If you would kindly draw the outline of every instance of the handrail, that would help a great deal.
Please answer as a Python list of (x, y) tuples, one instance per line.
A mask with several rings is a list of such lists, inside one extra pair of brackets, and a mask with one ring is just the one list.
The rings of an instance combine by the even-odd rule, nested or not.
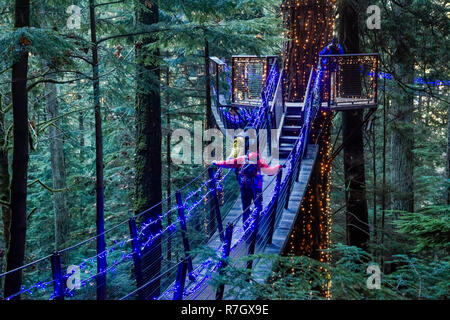
[[(294, 146), (285, 163), (287, 173), (280, 185), (278, 182), (276, 188), (281, 188), (282, 194), (275, 192), (265, 208), (262, 204), (262, 210), (256, 219), (252, 213), (248, 223), (244, 227), (244, 232), (239, 242), (247, 240), (248, 233), (254, 226), (258, 227), (259, 219), (265, 219), (271, 210), (276, 210), (277, 219), (281, 208), (288, 200), (293, 187), (293, 180), (299, 170), (307, 143), (310, 127), (320, 107), (321, 96), (320, 92), (322, 72), (313, 69), (310, 74), (305, 99), (305, 124)], [(278, 95), (282, 90), (282, 78), (283, 72), (278, 71), (277, 60), (272, 66), (263, 88), (255, 118), (247, 123), (244, 130), (253, 129), (263, 129), (268, 120), (267, 114), (274, 111), (275, 101)], [(204, 195), (199, 193), (211, 183), (219, 187), (231, 170), (223, 177), (216, 181), (216, 175), (211, 176), (203, 181), (204, 174), (212, 166), (210, 166), (184, 186), (177, 191), (182, 191), (197, 181), (202, 181), (200, 189), (188, 195), (174, 207), (169, 209), (168, 214), (173, 210), (182, 209), (193, 194), (201, 199), (193, 201), (194, 210), (196, 204), (203, 201), (210, 191)], [(114, 226), (103, 233), (82, 241), (72, 246), (56, 252), (59, 254), (67, 252), (115, 230), (127, 223), (161, 206), (173, 196), (169, 195), (166, 199), (152, 207)], [(159, 233), (150, 236), (148, 241), (152, 241), (153, 237), (160, 237), (165, 232), (170, 236), (173, 231), (172, 226), (176, 227), (180, 223), (187, 223), (183, 212), (183, 216), (178, 218)], [(0, 278), (34, 265), (55, 255), (50, 255), (13, 270), (0, 274)], [(143, 224), (142, 230), (151, 224), (163, 219), (165, 213)], [(142, 244), (134, 247), (133, 252), (125, 251), (127, 260), (136, 254), (136, 250), (140, 250)], [(100, 255), (107, 255), (111, 252), (117, 244), (108, 247)], [(90, 278), (94, 278), (101, 273), (108, 273), (116, 267), (114, 263), (109, 270), (101, 271)], [(126, 243), (140, 239), (127, 236), (126, 240), (119, 243)], [(141, 284), (137, 289), (125, 296), (132, 296), (143, 288)], [(265, 191), (278, 178), (274, 177), (266, 186)], [(258, 248), (265, 245), (266, 237), (258, 243)], [(60, 280), (53, 278), (57, 282), (69, 275), (62, 274)], [(158, 274), (155, 278), (160, 278), (168, 272)], [(274, 198), (279, 196), (283, 197), (279, 203)], [(265, 229), (269, 220), (262, 220)], [(153, 279), (147, 281), (144, 286), (151, 284)], [(27, 291), (19, 291), (15, 296)], [(234, 225), (240, 219), (234, 219)], [(142, 231), (139, 235), (147, 236)], [(92, 257), (82, 260), (85, 261), (92, 259)], [(189, 211), (186, 218), (190, 218)]]

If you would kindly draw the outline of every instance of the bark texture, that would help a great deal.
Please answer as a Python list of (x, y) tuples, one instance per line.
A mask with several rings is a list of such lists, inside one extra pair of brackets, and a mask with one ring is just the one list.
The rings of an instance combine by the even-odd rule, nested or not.
[(285, 77), (285, 97), (286, 101), (303, 101), (311, 69), (317, 65), (319, 52), (328, 44), (331, 39), (334, 23), (334, 6), (337, 0), (302, 0), (298, 6), (296, 0), (284, 0), (282, 4), (284, 26), (285, 28), (285, 42), (283, 50)]
[[(11, 88), (12, 94), (13, 116), (13, 135), (14, 139), (13, 150), (11, 192), (11, 214), (10, 237), (9, 247), (7, 255), (7, 271), (15, 269), (23, 265), (25, 253), (27, 222), (26, 224), (27, 208), (26, 204), (27, 196), (27, 179), (29, 155), (28, 107), (27, 79), (28, 69), (28, 54), (26, 47), (29, 40), (22, 36), (20, 40), (22, 48), (17, 54), (18, 58), (12, 68), (12, 83)], [(28, 27), (30, 22), (30, 0), (15, 0), (15, 28)], [(22, 282), (22, 272), (18, 271), (10, 274), (5, 278), (4, 291), (4, 295), (7, 297), (19, 292)], [(20, 295), (13, 298), (20, 299)]]
[[(156, 41), (156, 37), (148, 35), (136, 47), (136, 63), (137, 67), (136, 82), (135, 112), (136, 122), (135, 191), (135, 212), (139, 213), (160, 203), (162, 196), (162, 190), (161, 185), (162, 181), (161, 142), (162, 138), (161, 125), (160, 71), (160, 67), (154, 58), (160, 54), (158, 50), (153, 51), (146, 47)], [(160, 271), (162, 255), (160, 237), (148, 247), (143, 255), (143, 268), (150, 266), (144, 276), (144, 283), (158, 275)], [(138, 24), (147, 25), (158, 23), (159, 19), (157, 1), (149, 1), (139, 0), (136, 7), (136, 19)], [(159, 280), (146, 287), (144, 295), (147, 300), (159, 296)], [(154, 219), (160, 214), (161, 208), (158, 206), (146, 215), (145, 219)], [(155, 234), (161, 230), (161, 222), (153, 224), (148, 232)]]
[[(364, 150), (364, 143), (363, 136), (364, 132), (363, 123), (364, 109), (356, 109), (342, 112), (343, 139), (345, 187), (346, 199), (346, 230), (347, 244), (365, 249), (367, 248), (370, 237), (368, 210), (366, 195), (365, 159)], [(348, 1), (341, 1), (338, 8), (339, 15), (338, 26), (340, 42), (343, 48), (345, 53), (360, 53), (359, 28), (359, 10), (355, 3)]]
[[(67, 188), (65, 163), (63, 133), (60, 131), (61, 125), (61, 120), (57, 120), (53, 125), (49, 127), (50, 153), (52, 174), (53, 188), (58, 191), (53, 194), (54, 210), (54, 234), (55, 240), (54, 247), (55, 251), (63, 249), (65, 244), (68, 239), (69, 225), (69, 214), (67, 204), (67, 192), (65, 189)], [(59, 113), (57, 95), (57, 88), (55, 83), (49, 82), (45, 84), (45, 91), (48, 119), (58, 118)]]

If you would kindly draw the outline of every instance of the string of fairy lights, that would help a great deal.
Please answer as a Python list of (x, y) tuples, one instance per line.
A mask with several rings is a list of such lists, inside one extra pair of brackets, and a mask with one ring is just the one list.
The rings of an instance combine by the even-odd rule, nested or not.
[(302, 101), (307, 85), (309, 73), (318, 62), (318, 54), (325, 46), (332, 37), (335, 17), (336, 0), (286, 0), (282, 3), (282, 7), (284, 26), (284, 31), (283, 35), (286, 40), (283, 49), (284, 59), (285, 85), (286, 89), (285, 96), (286, 101)]
[[(116, 250), (116, 248), (123, 248), (133, 240), (128, 237), (121, 241), (115, 241), (114, 245), (109, 247), (102, 252), (98, 254), (85, 259), (77, 265), (80, 271), (86, 270), (88, 278), (81, 281), (79, 289), (86, 286), (91, 286), (98, 275), (110, 273), (115, 271), (117, 266), (127, 260), (131, 260), (133, 256), (134, 252), (126, 252), (121, 254), (120, 258), (116, 260), (106, 269), (98, 273), (95, 273), (87, 269), (88, 265), (92, 264), (100, 257), (106, 257)], [(212, 180), (206, 180), (199, 188), (191, 192), (184, 198), (183, 205), (186, 206), (186, 219), (189, 220), (194, 212), (202, 203), (206, 203), (213, 191), (209, 186)], [(165, 227), (158, 232), (147, 237), (146, 241), (141, 241), (141, 245), (138, 249), (142, 251), (165, 233), (173, 233), (177, 228), (181, 218), (179, 217), (174, 221)], [(51, 284), (54, 284), (55, 280), (47, 281), (39, 281), (30, 286), (23, 286), (20, 291), (9, 297), (5, 297), (5, 299), (11, 299), (22, 294), (26, 293), (30, 295), (37, 291), (41, 291), (45, 292)], [(179, 207), (173, 207), (163, 214), (159, 215), (148, 222), (143, 224), (138, 231), (139, 237), (145, 236), (145, 229), (160, 222), (176, 211)], [(266, 119), (266, 115), (268, 103), (266, 100), (269, 95), (266, 95), (266, 99), (262, 99), (260, 103), (262, 107), (258, 110), (257, 115), (250, 124), (255, 128), (260, 128)], [(277, 85), (272, 83), (277, 82), (278, 70), (272, 67), (268, 83), (270, 84), (267, 88), (273, 88)], [(218, 193), (222, 188), (221, 184), (232, 170), (228, 170), (228, 173), (217, 179), (222, 173), (220, 169), (216, 174), (216, 186)], [(63, 274), (62, 280), (65, 281), (74, 274), (74, 270), (71, 273)], [(64, 294), (69, 297), (74, 295), (74, 290), (69, 290), (66, 288)], [(191, 204), (187, 206), (188, 202), (198, 196), (201, 192), (203, 194)], [(54, 299), (55, 295), (51, 294), (49, 299)], [(267, 73), (266, 66), (263, 74)], [(94, 238), (90, 240), (95, 240), (95, 236)], [(193, 180), (197, 180), (198, 177)]]
[[(283, 197), (283, 193), (290, 193), (288, 182), (296, 175), (306, 144), (306, 137), (309, 132), (313, 140), (320, 145), (316, 194), (312, 188), (312, 183), (309, 184), (305, 198), (301, 205), (301, 227), (295, 229), (291, 235), (291, 250), (311, 256), (314, 248), (318, 247), (320, 251), (318, 259), (322, 262), (330, 261), (330, 254), (324, 250), (330, 247), (331, 220), (329, 191), (331, 184), (330, 174), (331, 166), (327, 159), (330, 153), (329, 133), (331, 124), (329, 113), (319, 111), (321, 104), (321, 90), (325, 77), (320, 71), (310, 87), (314, 96), (305, 108), (305, 125), (302, 138), (298, 140), (287, 160), (287, 173), (280, 185), (276, 187), (271, 199), (258, 218), (262, 218), (270, 212), (277, 197)], [(335, 0), (293, 0), (284, 2), (282, 6), (285, 16), (293, 17), (292, 21), (285, 21), (287, 44), (284, 52), (289, 55), (284, 62), (285, 84), (288, 89), (286, 93), (286, 101), (298, 101), (306, 91), (308, 74), (316, 63), (316, 53), (320, 51), (331, 37), (334, 21)], [(280, 74), (274, 63), (269, 73), (268, 63), (263, 63), (261, 71), (262, 90), (268, 90), (262, 97), (254, 97), (247, 92), (247, 97), (260, 99), (258, 103), (259, 109), (253, 122), (249, 123), (248, 127), (261, 128), (267, 120), (268, 102), (277, 85)], [(183, 202), (186, 212), (186, 219), (190, 218), (195, 209), (209, 200), (214, 190), (209, 187), (211, 180), (206, 180), (200, 187), (186, 196)], [(217, 270), (211, 257), (196, 266), (190, 275), (201, 276), (204, 282), (211, 276), (211, 271)], [(255, 208), (246, 224), (242, 226), (242, 237), (235, 242), (230, 251), (237, 248), (238, 244), (245, 242), (249, 233), (253, 233), (257, 227)], [(180, 222), (180, 217), (159, 232), (151, 235), (142, 243), (138, 250), (142, 250), (163, 234), (174, 231)], [(244, 65), (251, 63), (250, 58), (244, 58), (238, 62), (245, 71), (234, 75), (233, 81), (240, 84), (245, 89), (248, 79)], [(46, 290), (55, 280), (39, 282), (28, 288), (24, 288), (14, 296), (27, 292), (31, 294), (35, 290)], [(103, 273), (115, 272), (119, 264), (133, 257), (134, 252), (124, 252)], [(167, 217), (179, 208), (174, 206), (156, 219), (144, 224), (139, 231), (139, 235), (145, 237), (143, 230)], [(106, 256), (117, 248), (126, 246), (132, 239), (127, 238), (117, 242), (100, 254)], [(323, 271), (330, 280), (324, 289), (326, 298), (331, 298), (331, 276), (325, 267)], [(195, 295), (203, 287), (200, 282), (185, 291), (184, 295)], [(89, 285), (98, 274), (90, 273), (88, 278), (82, 281), (81, 287)], [(87, 263), (93, 263), (99, 255), (84, 260), (78, 267), (86, 268)], [(216, 180), (218, 189), (231, 170), (227, 174)], [(318, 225), (319, 243), (315, 243), (314, 235), (317, 234), (314, 225)], [(223, 244), (214, 254), (222, 256)], [(64, 274), (64, 280), (73, 274)], [(279, 208), (285, 203), (278, 203)], [(216, 178), (222, 174), (218, 172)], [(178, 288), (173, 287), (167, 291)], [(187, 205), (193, 199), (193, 203)], [(297, 241), (300, 235), (301, 241)], [(70, 295), (70, 291), (64, 293)], [(56, 297), (51, 295), (51, 299)]]

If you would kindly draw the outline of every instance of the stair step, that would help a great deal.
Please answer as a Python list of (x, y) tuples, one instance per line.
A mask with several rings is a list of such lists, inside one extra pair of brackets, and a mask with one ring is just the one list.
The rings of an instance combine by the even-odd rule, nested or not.
[(294, 142), (300, 138), (297, 136), (282, 136), (281, 135), (280, 140), (283, 140), (294, 141)]
[(302, 111), (302, 108), (298, 107), (288, 107), (286, 110), (286, 115), (301, 115)]
[(282, 130), (283, 128), (283, 130), (298, 131), (302, 129), (302, 127), (300, 126), (283, 126)]
[(282, 149), (287, 150), (287, 149), (292, 150), (294, 148), (294, 144), (282, 143), (278, 148), (278, 150)]
[(288, 119), (292, 119), (292, 120), (296, 119), (300, 120), (302, 119), (302, 115), (292, 114), (288, 114), (290, 115), (286, 115), (287, 120)]

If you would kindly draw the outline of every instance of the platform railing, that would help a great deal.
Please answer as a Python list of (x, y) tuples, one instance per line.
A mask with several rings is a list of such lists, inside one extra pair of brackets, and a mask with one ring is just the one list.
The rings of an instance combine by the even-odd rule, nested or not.
[(363, 108), (372, 108), (377, 106), (378, 102), (377, 90), (378, 82), (378, 68), (379, 58), (378, 54), (372, 53), (365, 53), (363, 54), (322, 55), (321, 54), (319, 64), (321, 70), (325, 72), (324, 77), (324, 84), (323, 99), (327, 104), (328, 107), (338, 110), (345, 110)]

